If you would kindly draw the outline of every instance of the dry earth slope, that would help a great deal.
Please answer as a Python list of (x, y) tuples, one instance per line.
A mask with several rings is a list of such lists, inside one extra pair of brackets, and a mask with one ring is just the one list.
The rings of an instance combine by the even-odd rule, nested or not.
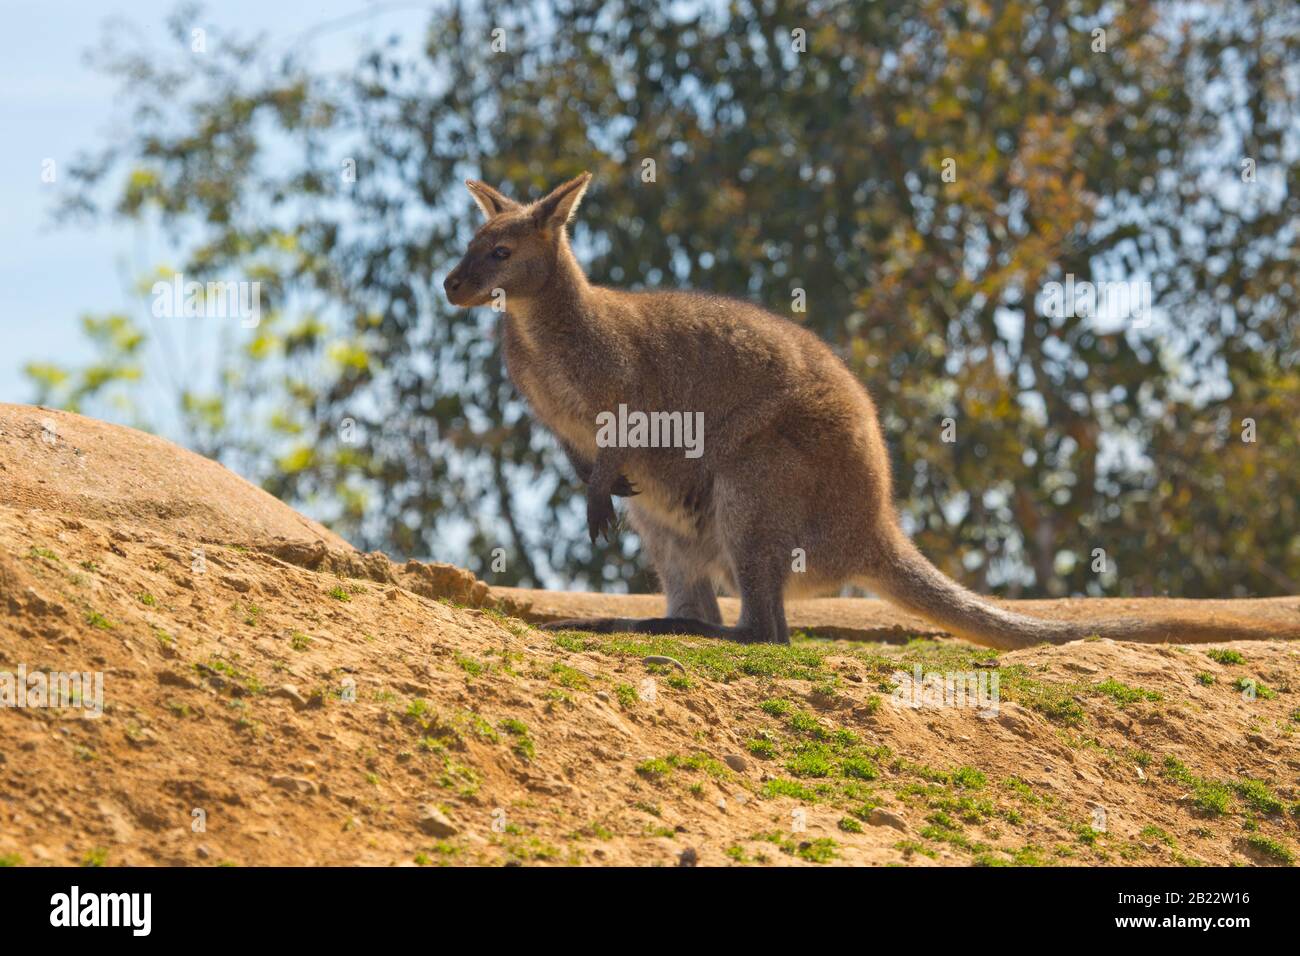
[[(1002, 654), (932, 637), (902, 644), (801, 638), (791, 648), (743, 648), (709, 641), (549, 634), (505, 614), (545, 600), (514, 591), (495, 595), (463, 570), (356, 553), (340, 539), (215, 464), (142, 433), (44, 409), (0, 404), (0, 691), (6, 674), (102, 673), (103, 716), (74, 707), (0, 707), (0, 864), (604, 864), (805, 865), (1280, 864), (1297, 849), (1300, 693), (1298, 646), (1282, 642), (1187, 648), (1090, 642)], [(924, 673), (997, 676), (997, 706), (898, 706), (893, 692), (918, 665)], [(1295, 603), (1264, 603), (1261, 616), (1295, 614)], [(836, 635), (853, 608), (837, 605)]]

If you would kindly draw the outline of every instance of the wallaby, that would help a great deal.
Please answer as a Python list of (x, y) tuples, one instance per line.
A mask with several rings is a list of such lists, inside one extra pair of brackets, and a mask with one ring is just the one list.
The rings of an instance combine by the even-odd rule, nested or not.
[[(520, 204), (478, 180), (465, 184), (487, 219), (444, 284), (449, 301), (458, 308), (485, 305), (504, 293), (503, 351), (509, 375), (542, 422), (553, 432), (587, 489), (587, 518), (592, 542), (615, 521), (612, 496), (628, 497), (628, 513), (667, 595), (665, 618), (566, 620), (550, 626), (591, 631), (702, 635), (739, 641), (789, 643), (784, 595), (835, 591), (847, 582), (860, 583), (957, 635), (1001, 649), (1071, 641), (1095, 635), (1121, 640), (1184, 643), (1287, 636), (1270, 629), (1206, 621), (1049, 621), (1006, 610), (955, 583), (927, 561), (901, 531), (892, 501), (889, 460), (873, 403), (864, 387), (827, 345), (809, 331), (753, 304), (713, 295), (673, 291), (629, 292), (591, 284), (573, 254), (566, 230), (591, 180), (586, 172), (530, 204)], [(598, 441), (600, 417), (625, 411), (703, 416), (706, 429), (700, 455), (638, 442)], [(718, 585), (740, 594), (741, 612), (736, 627), (723, 626), (716, 596)]]

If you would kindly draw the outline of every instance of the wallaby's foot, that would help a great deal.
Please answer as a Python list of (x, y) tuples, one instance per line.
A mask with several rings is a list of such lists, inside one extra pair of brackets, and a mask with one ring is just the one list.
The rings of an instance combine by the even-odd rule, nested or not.
[(726, 626), (692, 618), (680, 617), (664, 617), (643, 619), (617, 618), (572, 619), (545, 623), (540, 629), (552, 631), (580, 631), (594, 633), (636, 633), (659, 636), (671, 635), (708, 637), (742, 643), (789, 643), (788, 637), (781, 641), (779, 634), (761, 635), (750, 629)]

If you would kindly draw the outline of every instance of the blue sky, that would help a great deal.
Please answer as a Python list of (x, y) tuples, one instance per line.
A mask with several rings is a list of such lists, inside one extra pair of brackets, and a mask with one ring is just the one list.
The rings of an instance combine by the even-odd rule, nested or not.
[[(81, 313), (128, 309), (127, 280), (139, 258), (140, 235), (127, 227), (73, 228), (56, 226), (51, 216), (67, 165), (80, 151), (105, 145), (124, 116), (115, 104), (116, 84), (85, 64), (85, 53), (98, 44), (108, 20), (127, 20), (143, 44), (160, 46), (167, 42), (166, 19), (177, 6), (175, 0), (117, 0), (107, 3), (84, 0), (43, 0), (39, 3), (0, 1), (0, 21), (6, 25), (5, 55), (0, 58), (0, 126), (6, 148), (0, 152), (0, 303), (0, 401), (29, 401), (32, 395), (21, 368), (32, 360), (74, 363), (90, 356), (76, 324)], [(364, 38), (399, 33), (418, 41), (428, 23), (430, 3), (319, 0), (309, 3), (268, 3), (263, 0), (223, 0), (204, 9), (195, 23), (215, 35), (223, 31), (246, 37), (265, 32), (270, 43), (287, 45), (313, 29), (308, 48), (313, 64), (328, 68), (349, 65)], [(41, 182), (42, 163), (53, 158), (58, 176), (53, 184)]]

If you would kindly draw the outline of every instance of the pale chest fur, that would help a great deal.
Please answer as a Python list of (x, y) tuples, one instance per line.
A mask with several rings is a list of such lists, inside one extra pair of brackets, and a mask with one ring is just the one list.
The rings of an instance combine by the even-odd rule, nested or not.
[(577, 450), (592, 456), (595, 451), (596, 411), (564, 363), (545, 356), (536, 342), (532, 341), (519, 324), (508, 318), (504, 324), (503, 351), (508, 374), (542, 423)]

